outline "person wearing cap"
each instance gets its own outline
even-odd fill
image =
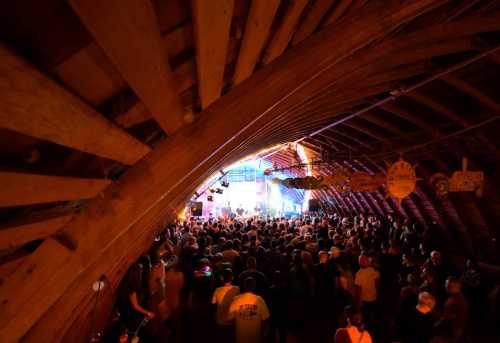
[[[360,255],[359,260],[360,270],[356,273],[354,282],[355,286],[356,302],[361,309],[364,317],[368,325],[372,325],[375,320],[377,303],[379,290],[380,273],[371,266],[370,259],[365,255]]]

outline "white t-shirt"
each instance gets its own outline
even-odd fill
[[[228,318],[228,314],[229,308],[235,296],[237,296],[240,292],[240,288],[237,286],[223,286],[217,288],[214,292],[212,300],[212,304],[217,304],[216,316],[216,320],[217,324],[222,325],[231,325],[233,321]]]
[[[378,295],[377,294],[377,290],[376,283],[380,278],[380,273],[371,267],[366,268],[362,268],[356,273],[355,280],[354,284],[360,287],[360,297],[362,301],[371,302],[377,300]]]
[[[229,309],[229,319],[235,319],[236,333],[236,339],[237,343],[258,343],[261,339],[261,331],[262,321],[268,319],[270,315],[266,303],[260,296],[247,292],[235,297]]]

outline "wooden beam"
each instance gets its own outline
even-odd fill
[[[153,119],[149,111],[141,101],[137,101],[126,111],[119,114],[115,117],[113,119],[115,123],[124,128],[129,128],[149,120]],[[179,95],[183,104],[184,112],[184,119],[187,123],[192,121],[187,116],[193,116],[193,106],[192,101],[194,95],[193,94],[192,89],[189,89]]]
[[[383,136],[371,129],[361,124],[352,122],[353,121],[347,121],[342,124],[363,133],[366,135],[371,137],[381,142],[386,142],[387,138]]]
[[[485,94],[475,87],[467,82],[462,80],[457,77],[450,74],[446,74],[440,78],[452,86],[469,95],[490,109],[496,111],[500,110],[500,104],[489,96]]]
[[[111,97],[126,89],[128,85],[114,65],[111,63],[102,50],[94,41],[55,67],[53,72],[61,81],[64,86],[72,91],[88,103],[94,106],[98,106]]]
[[[258,60],[262,50],[266,42],[277,10],[281,0],[253,0],[250,8],[238,57],[233,78],[234,85],[237,85],[251,75]]]
[[[344,146],[345,148],[355,150],[350,145],[343,142],[334,138],[332,138],[324,134],[320,133],[320,134],[313,136],[312,139],[318,139],[318,137],[323,137],[326,142],[328,142],[322,147],[328,148],[332,148],[336,151],[340,151],[342,149],[338,148],[337,144]]]
[[[325,133],[320,133],[317,135],[324,137],[333,147],[333,145],[331,142],[338,144],[339,144],[350,150],[354,151],[358,151],[358,149],[357,148],[352,146],[352,145],[341,140],[330,136],[325,132]]]
[[[276,30],[265,52],[262,60],[263,64],[267,64],[271,62],[283,53],[287,47],[298,24],[301,15],[306,6],[309,2],[309,0],[292,0],[286,9],[281,23]]]
[[[442,115],[446,117],[450,120],[466,128],[469,124],[467,120],[460,116],[452,110],[444,105],[433,99],[429,96],[419,91],[415,90],[414,91],[407,93],[406,96],[420,103],[433,110],[437,113]]]
[[[124,128],[128,128],[138,124],[146,121],[152,118],[150,113],[142,102],[139,101],[130,108],[130,109],[113,119],[117,124]]]
[[[387,112],[391,113],[408,121],[409,122],[414,124],[434,134],[437,134],[437,129],[423,120],[418,117],[419,116],[414,115],[405,109],[401,107],[395,103],[387,103],[377,106]]]
[[[0,228],[0,250],[3,250],[17,248],[31,241],[42,239],[55,234],[66,224],[70,221],[73,216],[71,215],[67,215],[65,216],[52,218],[40,221],[10,225],[8,227]]]
[[[59,64],[52,71],[61,80],[64,85],[92,105],[97,106],[128,88],[127,83],[123,78],[119,71],[113,65],[99,46],[94,41]],[[190,24],[186,24],[166,33],[162,37],[162,42],[169,55],[169,59],[171,60],[186,52],[192,45],[192,28]],[[181,65],[177,69],[184,70]],[[173,77],[176,82],[178,77]],[[185,89],[179,89],[180,92]]]
[[[372,123],[389,131],[394,134],[395,134],[404,138],[408,138],[406,133],[395,125],[388,121],[383,119],[379,116],[375,114],[371,113],[366,113],[362,115],[361,114],[360,118],[367,121]]]
[[[353,1],[354,0],[340,0],[336,3],[335,7],[324,22],[322,26],[324,27],[325,26],[330,25],[334,23],[340,19],[346,12],[349,7]]]
[[[296,45],[308,37],[314,32],[325,15],[330,7],[331,7],[335,0],[317,0],[311,7],[307,15],[295,33],[292,40],[292,45]]]
[[[495,52],[493,53],[488,55],[487,58],[488,59],[489,59],[499,65],[500,65],[500,52]]]
[[[18,269],[30,253],[28,251],[20,249],[22,250],[18,250],[9,256],[8,260],[0,265],[0,284],[2,284],[6,278],[7,278]]]
[[[344,137],[362,146],[371,150],[375,149],[370,145],[366,143],[360,139],[348,134],[343,130],[342,130],[331,128],[332,129],[328,129],[327,132],[330,132],[335,135],[339,135]]]
[[[180,92],[181,103],[185,105],[185,120],[190,116],[193,111],[192,101],[193,97],[193,93],[192,86],[195,85],[196,79],[196,66],[194,58],[193,58],[180,65],[174,69],[174,79]],[[127,128],[151,119],[151,115],[142,103],[138,102],[127,111],[128,112],[121,113],[113,119],[121,126]],[[229,44],[226,61],[227,60],[226,66],[236,58],[237,48],[236,40],[230,39]]]
[[[8,172],[0,172],[0,207],[6,207],[45,203],[93,198],[111,183],[109,180],[101,179],[91,179],[31,174]]]
[[[97,42],[150,112],[163,130],[168,134],[172,134],[183,125],[183,111],[177,91],[174,85],[173,78],[168,62],[167,54],[161,38],[157,20],[151,1],[133,0],[69,0],[70,4],[88,30],[91,32]]]
[[[116,260],[112,257],[122,253],[138,235],[147,234],[153,236],[155,228],[144,229],[144,225],[135,225],[143,219],[165,207],[175,208],[179,203],[171,203],[182,184],[185,189],[194,191],[200,171],[218,168],[264,146],[258,141],[254,141],[253,149],[240,147],[254,132],[256,128],[274,120],[277,114],[272,109],[283,113],[298,103],[294,96],[301,87],[308,85],[309,98],[314,94],[317,76],[326,68],[333,68],[347,58],[353,58],[353,53],[384,37],[398,27],[431,10],[441,4],[443,0],[412,0],[404,2],[373,3],[360,11],[356,20],[347,25],[324,30],[303,42],[301,49],[292,49],[277,62],[262,69],[211,106],[191,125],[160,143],[156,149],[137,165],[127,171],[120,179],[120,183],[110,185],[104,192],[103,196],[95,198],[62,230],[78,242],[76,250],[70,251],[53,239],[46,239],[30,257],[0,287],[0,342],[17,342],[35,324],[63,297],[71,302],[70,311],[89,294],[84,289],[77,294],[71,291],[73,282],[81,277],[85,280],[95,280],[115,265]],[[131,263],[141,252],[127,253],[126,255]],[[289,69],[294,71],[294,78],[282,77]],[[55,312],[53,316],[63,322],[65,317]]]
[[[220,97],[223,81],[229,37],[229,33],[232,17],[234,5],[234,0],[205,1],[206,0],[192,0],[191,4],[196,53],[198,84],[199,93],[203,110]]]
[[[149,152],[150,148],[111,123],[97,112],[38,71],[32,66],[9,50],[6,46],[0,44],[0,120],[0,127],[5,128],[89,153],[118,161],[125,164],[133,164]]]

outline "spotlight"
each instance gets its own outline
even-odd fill
[[[221,186],[227,188],[229,187],[229,182],[225,181],[221,181]]]
[[[216,191],[216,190],[212,188],[210,189],[209,190],[210,193],[215,193]]]
[[[209,195],[208,197],[207,195],[207,201],[212,202],[213,202],[213,196]]]
[[[217,188],[215,191],[215,193],[219,194],[223,194],[223,190],[221,188]]]

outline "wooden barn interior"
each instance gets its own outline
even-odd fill
[[[114,303],[114,292],[131,264],[149,249],[156,234],[177,216],[203,181],[227,166],[251,154],[272,162],[277,169],[300,163],[295,146],[300,143],[311,159],[325,161],[312,169],[312,176],[330,175],[339,169],[370,174],[385,173],[387,166],[401,159],[416,167],[417,189],[399,202],[383,186],[372,192],[341,192],[333,186],[311,191],[325,213],[344,215],[368,214],[402,216],[433,230],[434,237],[459,264],[473,254],[484,272],[498,280],[500,273],[500,157],[499,153],[500,107],[500,2],[495,0],[38,0],[15,0],[0,3],[0,342],[88,342],[91,333],[103,329]],[[465,157],[468,170],[483,172],[483,184],[479,192],[453,192],[439,197],[429,179],[435,172],[449,176],[462,169]],[[104,275],[108,282],[97,307],[92,285]],[[303,169],[293,170],[297,177],[305,176]]]

